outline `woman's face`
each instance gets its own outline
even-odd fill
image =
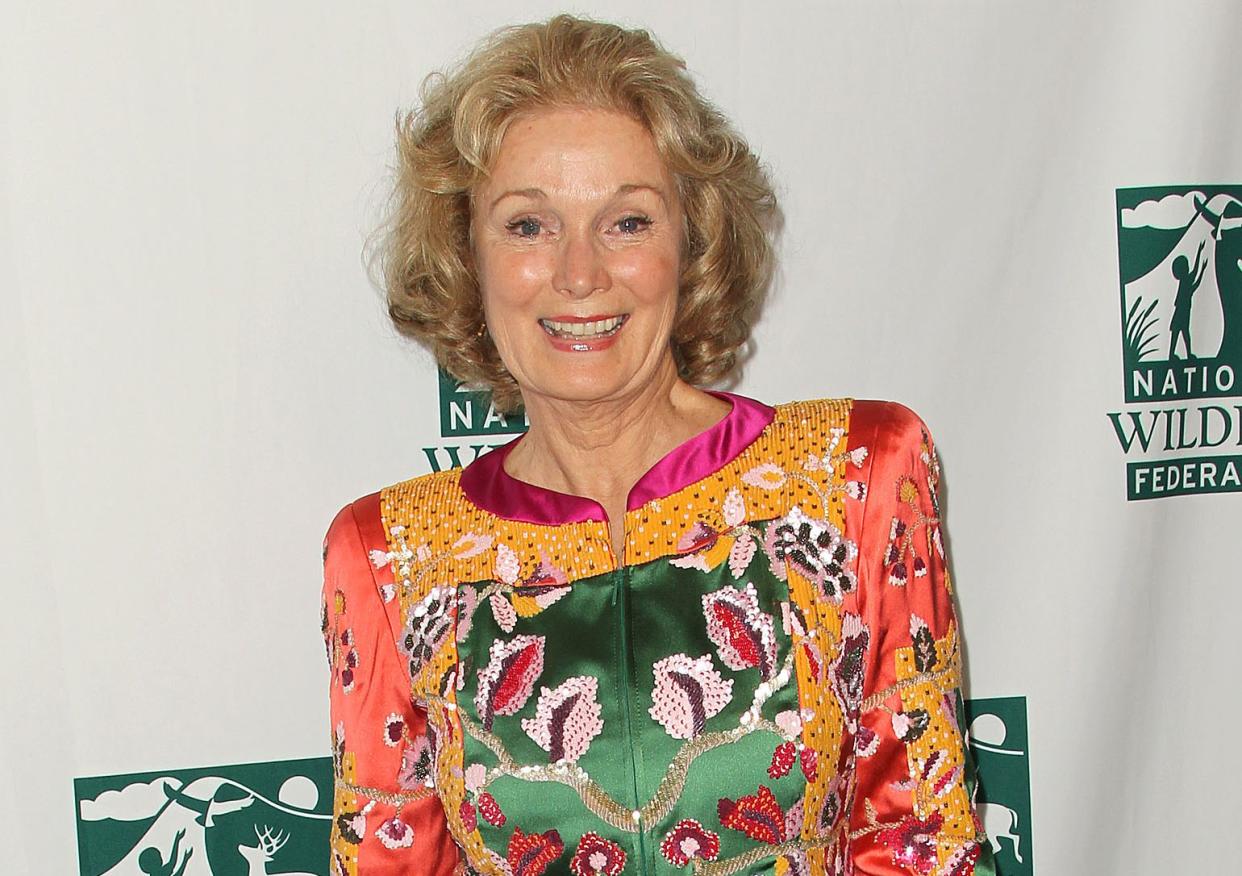
[[[488,329],[505,364],[518,383],[528,408],[540,400],[597,401],[620,399],[647,384],[671,360],[670,339],[677,302],[683,218],[675,184],[644,125],[627,116],[604,110],[572,108],[543,110],[516,118],[507,130],[489,178],[473,194],[473,249]]]

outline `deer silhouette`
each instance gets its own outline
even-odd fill
[[[296,872],[282,872],[275,874],[269,874],[267,867],[275,855],[289,839],[289,835],[283,831],[274,832],[269,826],[265,825],[261,833],[257,825],[254,829],[258,840],[258,845],[254,847],[239,844],[238,851],[247,862],[249,867],[247,876],[315,876],[304,871]]]

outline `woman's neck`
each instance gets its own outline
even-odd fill
[[[592,499],[599,503],[609,515],[614,545],[618,545],[628,494],[639,478],[672,449],[718,422],[729,411],[729,403],[691,386],[678,378],[671,364],[663,376],[623,398],[588,403],[532,398],[526,408],[531,428],[505,460],[505,470],[517,479],[548,489]]]

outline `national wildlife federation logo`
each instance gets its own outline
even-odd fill
[[[503,414],[496,409],[491,392],[465,386],[441,369],[438,376],[438,394],[441,437],[447,441],[439,446],[423,448],[432,472],[437,472],[449,468],[467,465],[479,456],[507,442],[512,436],[525,431],[529,425],[523,413]]]
[[[1242,407],[1237,398],[1242,395],[1242,186],[1201,185],[1118,189],[1116,193],[1125,410],[1107,414],[1127,460],[1127,498],[1132,500],[1201,493],[1242,491]]]
[[[75,779],[75,790],[80,876],[328,876],[330,827],[332,814],[332,767],[330,758],[309,759]]]
[[[1033,872],[1031,844],[1031,812],[1026,701],[1023,697],[966,700],[965,708],[969,726],[968,741],[979,779],[978,812],[993,852],[999,876],[1030,876]]]

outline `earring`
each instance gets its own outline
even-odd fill
[[[480,323],[480,327],[478,329],[476,333],[476,338],[482,338],[486,333],[487,328],[485,321]]]

